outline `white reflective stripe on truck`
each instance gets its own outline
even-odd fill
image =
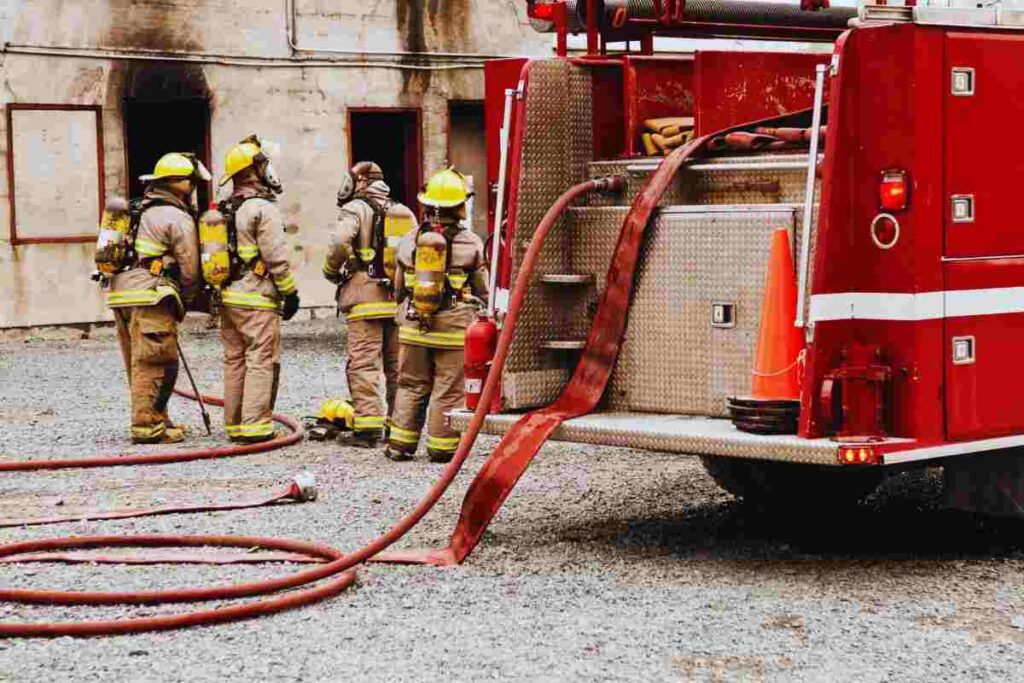
[[[812,322],[853,319],[897,321],[920,321],[947,318],[1003,314],[1024,313],[1024,287],[1008,287],[982,289],[939,291],[918,293],[870,292],[852,292],[811,295],[810,318]]]

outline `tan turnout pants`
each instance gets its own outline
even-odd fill
[[[347,324],[348,330],[346,376],[355,411],[354,428],[355,433],[380,435],[385,425],[385,418],[391,414],[394,403],[398,377],[398,361],[399,349],[397,327],[392,318],[381,319],[349,320]],[[381,401],[381,377],[383,373],[385,384],[385,406]]]
[[[464,384],[463,349],[435,348],[402,343],[400,347],[398,388],[391,418],[389,445],[399,451],[412,454],[416,451],[424,422],[427,426],[427,450],[441,454],[455,453],[460,436],[446,424],[445,413],[461,407],[464,399]]]
[[[179,364],[177,345],[177,319],[171,309],[174,303],[167,300],[155,305],[119,308],[113,309],[118,339],[128,378],[131,402],[131,436],[133,441],[140,443],[160,442],[169,423],[167,406],[178,376]]]
[[[221,336],[224,348],[224,418],[226,435],[233,440],[259,440],[274,435],[272,414],[277,392],[280,370],[280,316],[272,310],[253,310],[223,305],[221,316]]]

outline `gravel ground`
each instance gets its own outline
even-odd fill
[[[236,624],[110,639],[0,640],[0,681],[117,680],[545,680],[1016,680],[1024,660],[1024,584],[1019,523],[987,520],[941,508],[936,480],[924,473],[893,478],[863,506],[842,516],[783,519],[751,513],[712,483],[695,458],[568,444],[548,444],[522,480],[473,556],[460,568],[370,566],[349,593],[312,607]],[[0,542],[97,533],[222,533],[275,536],[322,542],[343,550],[356,548],[385,529],[423,495],[440,469],[424,460],[393,464],[374,452],[308,442],[282,451],[239,458],[161,466],[0,475],[0,517],[69,514],[76,510],[230,499],[265,490],[306,468],[317,475],[321,498],[313,503],[237,511],[0,530]],[[120,360],[109,329],[83,341],[32,338],[0,344],[0,454],[4,459],[81,456],[145,450],[126,446],[127,407]],[[210,585],[278,575],[299,569],[298,565],[136,567],[44,565],[0,566],[0,586],[86,589],[120,589]],[[286,325],[280,412],[309,414],[323,396],[344,394],[342,343],[334,319]],[[402,547],[441,547],[453,525],[464,490],[484,459],[474,456],[444,502],[403,543]],[[100,608],[31,607],[2,604],[0,620],[111,618],[184,611],[188,607]],[[221,385],[217,334],[196,328],[182,340],[203,389],[215,393]],[[172,415],[198,435],[202,427],[193,404],[176,399]],[[485,455],[495,440],[481,437],[477,450]],[[194,436],[188,445],[222,442]]]

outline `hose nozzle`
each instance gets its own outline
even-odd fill
[[[311,502],[317,499],[318,494],[315,477],[311,472],[301,472],[293,478],[288,496],[299,502]]]

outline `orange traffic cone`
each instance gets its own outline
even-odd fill
[[[751,385],[751,397],[757,400],[799,400],[799,358],[803,345],[801,330],[794,326],[797,298],[794,263],[790,248],[788,230],[780,227],[772,235],[770,255],[763,298],[763,303]]]

